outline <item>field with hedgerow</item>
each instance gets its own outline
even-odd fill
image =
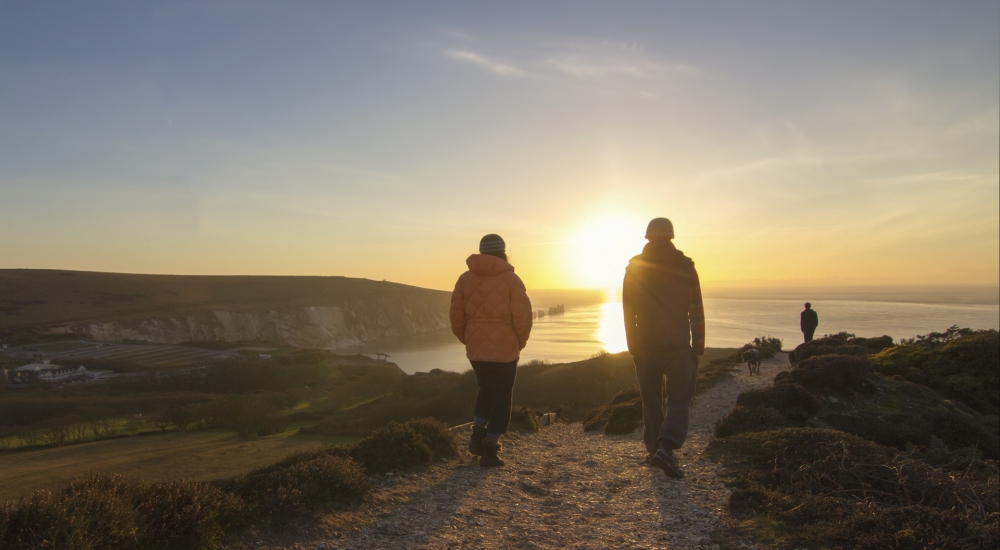
[[[267,359],[252,351],[229,350],[234,357],[197,368],[154,369],[115,364],[90,365],[131,373],[102,385],[29,383],[0,390],[0,467],[6,479],[0,490],[0,548],[216,548],[255,528],[277,529],[295,517],[352,505],[367,494],[367,475],[411,468],[457,455],[457,445],[447,426],[468,422],[477,389],[474,374],[439,371],[407,375],[392,364],[358,356],[340,356],[324,351],[286,348],[272,351]],[[587,360],[569,364],[529,363],[518,368],[513,426],[525,430],[537,429],[534,412],[557,411],[565,418],[576,419],[621,391],[635,388],[634,366],[628,354],[600,354]],[[711,360],[730,358],[734,350],[708,350],[704,379],[724,377],[732,365]]]

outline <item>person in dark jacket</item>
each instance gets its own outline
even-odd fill
[[[684,476],[673,452],[684,443],[688,431],[690,403],[694,396],[698,364],[704,352],[705,340],[704,312],[699,280],[693,261],[675,248],[672,222],[665,218],[656,218],[649,222],[645,236],[648,241],[641,254],[630,260],[623,283],[623,308],[628,349],[634,361],[643,407],[644,440],[649,464],[663,469],[666,475],[679,478]],[[665,415],[662,406],[664,376],[666,379],[667,405]]]
[[[813,340],[813,338],[815,331],[818,326],[818,316],[815,310],[811,310],[811,303],[804,303],[805,310],[800,313],[800,328],[804,336],[804,342],[808,343]]]

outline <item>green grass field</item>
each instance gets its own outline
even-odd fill
[[[219,429],[153,434],[29,451],[0,453],[0,471],[4,477],[0,488],[0,501],[29,495],[34,488],[56,489],[92,472],[118,473],[148,481],[172,479],[209,480],[233,476],[255,467],[273,463],[292,453],[331,444],[351,443],[357,438],[297,435],[298,429],[292,428],[283,433],[252,440],[239,440],[233,432]]]

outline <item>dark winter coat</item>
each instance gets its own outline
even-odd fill
[[[803,332],[814,330],[818,327],[818,316],[814,309],[806,309],[800,313],[800,327]]]
[[[629,352],[634,355],[649,353],[679,351],[691,347],[699,355],[704,353],[704,314],[698,277],[692,260],[676,249],[671,241],[650,241],[644,248],[641,254],[632,258],[627,268],[623,286],[623,306],[627,341]]]

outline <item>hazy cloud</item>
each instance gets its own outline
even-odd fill
[[[477,53],[465,50],[452,50],[447,53],[451,58],[483,67],[493,73],[505,76],[527,76],[526,72],[511,64],[490,59]]]

